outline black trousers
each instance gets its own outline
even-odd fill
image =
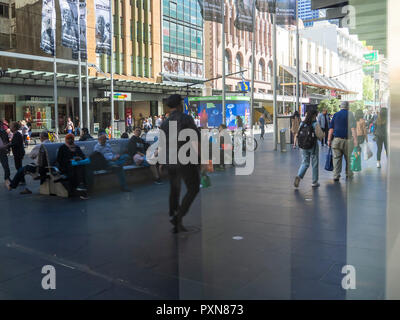
[[[187,165],[168,165],[168,171],[170,179],[170,187],[169,208],[171,217],[177,211],[180,216],[182,217],[186,215],[191,205],[195,199],[199,191],[200,187],[200,181],[199,166],[191,164]],[[181,180],[183,180],[186,186],[187,191],[180,205]]]
[[[4,178],[5,180],[9,180],[10,178],[10,170],[8,162],[8,157],[6,152],[2,151],[0,151],[0,161],[4,171]]]
[[[321,144],[323,147],[324,143],[326,146],[328,143],[329,129],[327,128],[321,130],[325,133],[325,137],[321,140]]]
[[[23,169],[22,163],[23,159],[23,155],[22,157],[20,156],[14,156],[14,161],[15,167],[17,171],[18,172],[22,167]],[[21,182],[25,183],[25,179],[23,175]]]
[[[265,130],[265,125],[261,125],[261,133],[260,138],[264,138]]]
[[[34,173],[37,171],[37,167],[34,165],[26,165],[26,166],[19,169],[14,177],[11,182],[11,188],[16,189],[19,184],[20,183],[25,181],[24,176],[29,173]]]
[[[389,155],[388,151],[388,147],[387,136],[381,137],[383,136],[376,136],[377,149],[377,161],[381,161],[381,156],[383,149],[383,144],[385,147],[387,157]]]

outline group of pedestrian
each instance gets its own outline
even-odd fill
[[[292,120],[292,128],[295,134],[294,144],[298,143],[299,146],[302,150],[302,162],[294,182],[294,186],[298,188],[301,180],[303,179],[308,168],[312,165],[312,187],[319,187],[319,140],[322,146],[326,145],[332,149],[333,157],[333,179],[336,183],[340,180],[342,172],[342,163],[344,158],[346,162],[346,179],[352,179],[354,175],[350,167],[351,156],[355,148],[360,151],[363,143],[368,143],[369,123],[365,119],[364,113],[360,110],[356,111],[354,115],[349,109],[349,103],[345,100],[341,105],[341,110],[333,115],[332,120],[325,109],[320,114],[315,110],[309,110],[306,114],[305,121],[299,121],[300,117],[295,116]],[[375,128],[374,132],[377,145],[377,167],[381,169],[381,156],[384,146],[388,156],[387,141],[387,109],[382,108],[373,125]]]

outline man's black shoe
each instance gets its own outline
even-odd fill
[[[177,234],[176,233],[188,232],[188,231],[181,223],[179,224],[178,225],[174,227],[173,232],[173,233]]]
[[[131,192],[132,190],[126,187],[124,187],[120,189],[122,190],[120,191],[125,192]]]

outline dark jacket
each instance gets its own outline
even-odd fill
[[[9,140],[8,135],[6,131],[2,129],[0,129],[0,139],[2,140],[3,144],[3,145],[7,145],[9,142]],[[8,153],[9,149],[8,147],[6,148],[4,148],[0,149],[0,152],[4,153]]]
[[[146,152],[149,146],[143,139],[139,137],[133,136],[130,140],[127,149],[127,153],[132,157],[139,152],[143,154],[146,154]]]
[[[383,138],[387,137],[387,121],[383,124],[379,125],[377,120],[376,122],[375,120],[375,132],[374,132],[377,137]]]
[[[24,142],[22,134],[18,131],[13,134],[13,135],[10,146],[13,153],[14,157],[23,158],[24,154],[25,156]]]
[[[70,164],[70,161],[76,157],[81,157],[79,158],[84,159],[86,158],[79,146],[75,146],[75,151],[73,152],[69,149],[67,145],[64,144],[59,148],[57,156],[57,161],[59,170],[64,174],[68,173],[68,168]]]
[[[95,139],[89,134],[84,134],[80,137],[79,141],[91,141]]]

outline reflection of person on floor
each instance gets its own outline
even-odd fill
[[[177,137],[182,130],[191,129],[198,133],[198,140],[200,134],[196,126],[192,117],[183,113],[183,98],[179,95],[173,95],[168,98],[167,104],[171,110],[169,118],[163,122],[161,129],[165,132],[167,149],[163,149],[160,143],[160,154],[165,156],[168,166],[168,171],[170,178],[170,182],[169,213],[171,218],[171,222],[174,226],[174,233],[185,232],[186,228],[182,224],[182,220],[189,210],[199,191],[200,187],[199,165],[195,163],[182,164],[178,158],[179,150],[182,146],[190,142],[184,141],[179,141],[175,145],[176,149],[171,149],[174,147],[169,144],[169,138],[170,134],[169,130],[170,122],[175,122],[178,128]],[[180,203],[181,180],[183,180],[186,186],[187,192],[184,197],[182,203]],[[196,150],[198,155],[199,140],[192,142],[192,147]],[[176,155],[177,162],[170,162],[174,160],[170,156],[170,155]],[[188,153],[194,152],[191,148]]]

